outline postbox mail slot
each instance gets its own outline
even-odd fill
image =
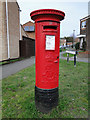
[[[57,28],[57,26],[43,26],[43,29],[46,30],[56,30]]]

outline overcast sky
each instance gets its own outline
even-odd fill
[[[61,37],[70,36],[72,36],[73,32],[74,29],[75,31],[75,35],[79,34],[80,32],[80,19],[87,16],[88,14],[88,2],[84,0],[84,2],[61,2],[58,0],[25,0],[25,2],[22,2],[22,0],[17,0],[21,10],[22,10],[20,14],[22,15],[20,15],[21,17],[21,24],[23,24],[29,21],[31,21],[30,14],[30,12],[34,11],[32,10],[43,9],[55,9],[60,10],[64,12],[65,12],[65,18],[62,22],[61,20],[61,24],[60,29],[61,29],[60,34]]]

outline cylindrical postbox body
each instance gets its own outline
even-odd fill
[[[63,20],[65,15],[64,12],[58,10],[50,9],[40,9],[42,10],[38,10],[31,12],[31,19],[34,20],[35,20],[35,50],[36,68],[36,76],[35,93],[35,99],[37,108],[43,112],[45,111],[49,111],[52,108],[58,104],[58,95],[59,77],[59,52],[60,34],[60,20]]]

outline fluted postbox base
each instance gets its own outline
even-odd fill
[[[43,89],[37,88],[35,85],[35,100],[36,108],[40,111],[44,113],[47,113],[51,111],[52,109],[53,108],[57,106],[58,104],[58,96],[59,98],[58,88],[50,89]]]

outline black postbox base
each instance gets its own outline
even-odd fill
[[[47,113],[51,111],[53,107],[54,109],[58,104],[58,96],[59,98],[58,88],[52,89],[40,89],[35,86],[35,101],[36,107],[40,112]]]

